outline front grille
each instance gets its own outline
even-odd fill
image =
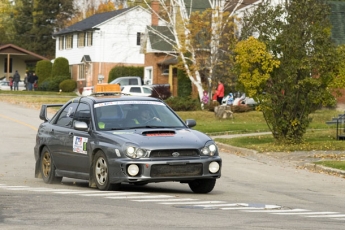
[[[199,156],[198,151],[194,149],[186,149],[182,150],[155,150],[151,151],[150,156],[150,158],[167,157],[184,157]],[[178,154],[178,155],[176,154],[177,152]]]
[[[203,167],[201,163],[196,163],[198,164],[175,165],[152,165],[151,168],[151,172],[150,176],[153,178],[158,177],[183,177],[194,176],[198,176],[202,175],[202,169]]]

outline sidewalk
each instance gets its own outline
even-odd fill
[[[272,164],[273,161],[280,164],[287,165],[300,169],[304,169],[319,173],[324,173],[339,176],[345,179],[345,170],[341,170],[327,167],[316,164],[314,163],[321,160],[334,160],[335,156],[339,158],[345,158],[345,151],[307,151],[285,152],[271,152],[259,153],[255,150],[238,147],[216,142],[217,145],[221,152],[225,152],[237,155],[243,157],[252,159],[258,161]],[[231,138],[251,136],[258,135],[265,135],[272,134],[269,132],[260,132],[262,133],[240,134],[212,136],[211,137],[212,139],[219,138]]]

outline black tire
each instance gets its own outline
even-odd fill
[[[57,183],[61,182],[62,178],[63,177],[56,177],[55,174],[55,166],[53,160],[49,151],[45,146],[42,150],[41,154],[40,163],[40,170],[42,177],[43,181],[48,184]]]
[[[199,179],[188,183],[191,190],[195,193],[208,193],[212,191],[216,183],[216,179]]]
[[[93,163],[93,174],[94,180],[98,189],[106,191],[119,188],[120,184],[116,184],[116,186],[110,183],[109,176],[109,166],[108,161],[105,155],[102,151],[98,151],[95,155]]]

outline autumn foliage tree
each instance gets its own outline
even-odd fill
[[[311,121],[310,114],[316,111],[320,106],[334,102],[334,98],[331,94],[329,86],[335,83],[336,78],[341,78],[336,81],[338,86],[344,87],[343,81],[344,77],[339,74],[340,59],[336,48],[331,39],[331,27],[329,19],[330,11],[326,1],[317,0],[313,1],[305,0],[292,0],[285,5],[272,6],[268,0],[258,5],[256,9],[246,15],[243,20],[242,41],[237,45],[236,50],[238,55],[236,60],[239,71],[239,83],[248,95],[255,98],[260,104],[260,108],[273,135],[278,143],[292,144],[303,142],[303,136]],[[253,34],[257,35],[257,40],[251,37]]]
[[[179,67],[184,70],[192,83],[198,91],[199,98],[202,98],[203,91],[208,88],[218,80],[229,73],[223,69],[223,74],[220,70],[215,75],[215,70],[221,66],[232,66],[224,63],[230,63],[232,52],[228,52],[235,40],[234,31],[234,13],[244,0],[192,0],[188,1],[182,0],[154,0],[160,7],[159,12],[155,12],[151,7],[151,1],[144,0],[147,4],[147,8],[152,10],[154,15],[166,22],[167,28],[172,37],[154,28],[150,28],[151,32],[158,36],[173,47],[175,53],[167,52],[168,55],[177,57],[180,62]]]

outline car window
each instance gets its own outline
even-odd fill
[[[129,85],[139,85],[138,81],[139,80],[135,78],[133,79],[129,79]]]
[[[152,89],[144,87],[143,88],[144,93],[152,94]]]
[[[130,90],[130,92],[135,93],[141,93],[141,88],[139,87],[131,87]]]
[[[65,107],[59,115],[57,119],[55,124],[59,126],[67,127],[71,127],[72,125],[73,117],[78,104],[79,103],[71,103]]]
[[[108,130],[116,127],[119,122],[124,118],[124,113],[119,105],[112,102],[109,102],[105,103],[95,104],[95,122],[98,129],[104,130]]]
[[[83,112],[85,114],[91,114],[90,108],[89,105],[88,105],[84,103],[80,103],[78,107],[77,106],[77,111],[76,113],[80,112],[78,113]],[[86,122],[89,126],[89,124],[91,120],[89,118],[88,118],[79,117],[75,119],[78,119],[79,121],[83,121]],[[90,116],[91,118],[91,115]]]
[[[142,126],[151,125],[157,127],[165,127],[169,128],[173,127],[178,128],[182,128],[186,127],[183,121],[180,120],[165,104],[161,102],[145,101],[113,101],[115,102],[100,103],[94,105],[96,117],[95,122],[98,130],[112,130],[121,128],[122,129],[129,129]],[[108,119],[102,116],[101,110],[112,109],[118,109],[118,111],[123,116],[118,118],[114,117]],[[147,123],[140,123],[142,112],[145,111],[149,111],[149,115],[153,118],[156,117],[159,122]]]

